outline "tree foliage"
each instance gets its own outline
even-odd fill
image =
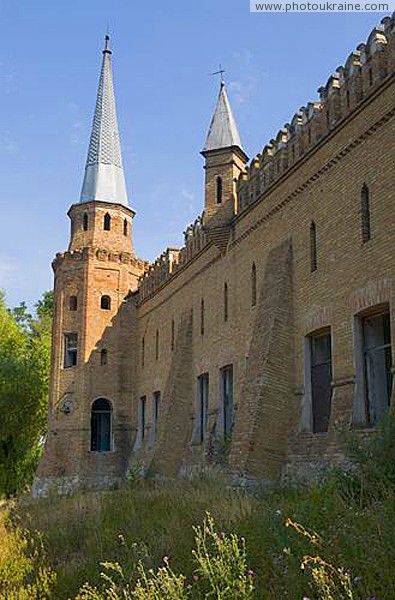
[[[45,292],[35,306],[36,311],[35,315],[29,314],[25,302],[11,310],[7,310],[3,294],[0,295],[0,495],[12,496],[26,488],[32,480],[42,447],[47,415],[53,297],[51,292]]]

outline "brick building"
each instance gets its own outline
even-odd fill
[[[55,301],[49,431],[35,483],[35,493],[44,493],[52,484],[64,489],[80,485],[106,485],[124,476],[130,467],[148,467],[168,477],[219,467],[237,479],[273,480],[288,472],[310,473],[316,466],[343,460],[340,431],[352,428],[366,436],[382,419],[394,397],[395,273],[394,149],[395,129],[395,16],[385,18],[331,76],[319,92],[319,100],[303,106],[250,163],[244,151],[223,82],[204,149],[205,203],[202,215],[185,231],[185,247],[168,249],[152,264],[135,257],[132,242],[133,211],[128,205],[120,149],[111,72],[111,52],[107,37],[81,199],[70,207],[71,232],[69,249],[54,259]]]

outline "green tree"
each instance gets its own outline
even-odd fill
[[[9,497],[25,489],[32,480],[42,448],[47,415],[53,297],[51,292],[46,292],[35,306],[36,314],[32,317],[23,302],[14,310],[7,310],[3,294],[0,295],[0,493]]]

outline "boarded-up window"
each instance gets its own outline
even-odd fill
[[[331,386],[332,374],[331,351],[331,336],[329,332],[323,333],[311,336],[310,340],[311,356],[311,378],[312,400],[313,426],[313,433],[327,432],[329,424],[331,408],[332,387]]]

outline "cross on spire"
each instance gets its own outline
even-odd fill
[[[221,64],[219,64],[219,70],[215,72],[211,73],[211,75],[220,75],[220,79],[221,87],[224,83],[224,80],[223,75],[226,71],[222,68]]]

